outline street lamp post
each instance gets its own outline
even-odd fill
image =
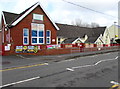
[[[116,31],[115,27],[117,22],[114,22],[114,40],[116,37],[116,32],[115,29]]]

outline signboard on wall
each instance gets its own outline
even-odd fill
[[[10,51],[11,44],[7,44],[5,47],[5,51]]]
[[[10,46],[5,46],[5,51],[9,51],[10,50]]]
[[[47,45],[47,49],[55,49],[55,45]]]
[[[47,45],[47,49],[56,49],[61,47],[61,45]]]
[[[16,53],[22,53],[23,49],[23,46],[16,46],[16,51],[15,49]]]
[[[40,51],[40,46],[16,46],[15,52],[18,53],[37,53],[38,51],[39,49]]]

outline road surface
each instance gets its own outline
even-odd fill
[[[118,81],[118,61],[119,57],[118,56],[118,52],[111,52],[113,53],[108,53],[95,55],[82,57],[75,58],[67,60],[63,60],[58,62],[42,63],[25,66],[18,67],[14,68],[10,68],[1,70],[0,72],[2,72],[2,86],[0,86],[1,87],[109,87],[113,84],[110,83],[110,81]]]

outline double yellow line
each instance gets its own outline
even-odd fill
[[[44,63],[42,64],[38,64],[25,66],[17,67],[10,68],[1,70],[0,71],[1,72],[12,70],[19,69],[27,68],[39,66],[46,65],[48,65],[48,63]]]

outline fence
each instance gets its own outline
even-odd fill
[[[115,44],[105,45],[89,44],[79,43],[81,44],[66,44],[54,45],[56,44],[52,45],[41,45],[31,46],[33,45],[29,46],[11,46],[11,50],[9,51],[5,51],[3,50],[4,48],[2,45],[2,49],[3,47],[2,51],[2,55],[14,55],[18,54],[25,55],[52,55],[67,54],[75,53],[86,52],[90,52],[97,51],[106,50],[119,49],[120,45],[120,44]]]

